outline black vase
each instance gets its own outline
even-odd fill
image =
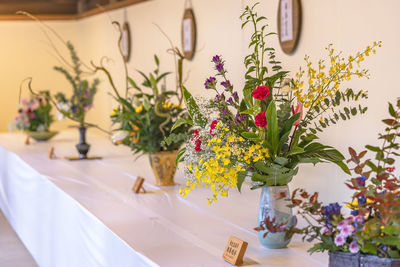
[[[90,145],[86,143],[86,127],[79,127],[80,139],[80,143],[76,145],[76,147],[79,153],[79,157],[82,159],[83,159],[87,158],[87,154],[90,148]]]

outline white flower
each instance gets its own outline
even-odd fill
[[[291,88],[287,85],[286,84],[283,88],[282,86],[282,93],[284,94],[288,94],[290,92]]]
[[[115,144],[119,141],[121,141],[125,139],[129,134],[129,132],[128,131],[124,131],[120,130],[122,131],[118,131],[113,134],[111,138],[112,138],[112,142]]]
[[[64,103],[60,102],[56,104],[57,108],[57,110],[62,110],[63,111],[68,112],[70,108],[70,105],[68,103]],[[59,111],[57,113],[58,120],[61,120],[65,118],[64,114],[63,114]]]

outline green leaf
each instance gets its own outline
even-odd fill
[[[158,59],[157,55],[154,55],[155,62],[158,67],[160,63],[159,61],[159,57]]]
[[[247,172],[243,171],[242,172],[238,172],[237,181],[237,187],[239,192],[241,192],[241,188],[243,183],[244,182],[247,175]]]
[[[259,137],[256,133],[250,132],[242,132],[241,134],[244,138],[249,139],[258,139]]]
[[[369,150],[375,152],[379,152],[382,150],[378,147],[369,145],[364,146]]]
[[[133,86],[131,87],[133,87],[139,91],[142,92],[142,91],[137,85],[134,81],[134,80],[129,77],[127,77],[128,82]]]
[[[287,152],[287,156],[292,156],[298,154],[304,153],[304,149],[300,147],[292,147],[288,153]]]
[[[250,115],[255,116],[261,112],[261,108],[259,104],[259,103],[256,102],[251,108],[244,110],[239,113],[243,114],[247,114]]]
[[[180,149],[178,152],[175,162],[175,166],[177,166],[179,162],[182,162],[183,161],[183,157],[186,151],[186,150],[185,146],[184,148]]]
[[[397,115],[392,104],[390,102],[389,105],[389,112],[391,116],[397,118]]]
[[[274,100],[272,100],[268,107],[266,112],[267,126],[267,141],[271,146],[273,150],[272,152],[275,156],[276,154],[278,149],[279,143],[279,131],[277,117],[276,108]]]
[[[284,166],[288,163],[288,159],[283,157],[278,157],[273,161],[276,163],[282,166]]]
[[[166,72],[157,77],[156,82],[157,83],[163,78],[168,75],[172,73],[170,72]]]
[[[286,120],[280,133],[281,138],[286,132],[290,132],[292,128],[294,123],[299,119],[301,114],[300,113],[296,113],[287,120]]]
[[[187,89],[183,86],[182,87],[182,91],[187,110],[194,123],[204,128],[205,127],[207,123],[207,119],[204,117],[199,108],[193,97]]]
[[[185,123],[193,126],[193,121],[191,119],[187,119],[182,117],[178,119],[174,124],[171,129],[171,133],[172,132],[177,128],[182,125],[185,124]]]

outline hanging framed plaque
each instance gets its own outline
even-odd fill
[[[301,4],[300,0],[280,0],[278,10],[278,34],[280,45],[285,54],[290,54],[296,49],[300,35],[301,30],[302,18]]]
[[[125,62],[127,62],[130,60],[131,50],[131,39],[130,28],[128,22],[125,22],[122,27],[121,37],[120,44],[121,51],[123,55]]]
[[[194,57],[196,45],[196,37],[197,33],[196,32],[196,24],[193,9],[190,7],[185,9],[182,22],[182,50],[184,55],[186,59],[190,60]],[[191,2],[190,5],[191,6]]]

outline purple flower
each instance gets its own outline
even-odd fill
[[[351,213],[351,215],[356,216],[360,213],[359,212],[358,210],[352,210]]]
[[[222,115],[228,115],[229,113],[226,109],[222,108],[219,110]]]
[[[351,235],[352,235],[352,234],[354,231],[355,230],[353,226],[349,225],[345,225],[341,230],[340,235],[344,235],[342,236],[347,237]]]
[[[237,103],[239,100],[238,94],[235,90],[235,93],[234,91],[232,95],[234,99]]]
[[[248,115],[244,114],[237,113],[235,117],[236,117],[236,120],[238,123],[245,122],[247,118],[247,116]]]
[[[205,81],[204,85],[206,89],[215,89],[216,82],[216,78],[214,77],[210,77]]]
[[[224,72],[224,64],[222,63],[220,63],[216,65],[216,70],[221,73]]]
[[[216,55],[212,58],[212,63],[213,61],[216,65],[217,64],[221,62],[221,60],[220,56]]]
[[[222,94],[217,94],[215,97],[214,102],[216,103],[220,103],[218,102],[223,101],[225,100],[225,96],[223,92]]]
[[[336,236],[334,240],[335,245],[337,246],[341,246],[345,244],[346,240],[347,239],[343,236],[339,234],[339,235]]]
[[[358,200],[358,204],[365,204],[366,202],[366,197],[362,196],[363,197],[359,197]]]
[[[360,224],[361,223],[365,222],[364,221],[364,220],[363,216],[360,215],[355,217],[355,222]]]
[[[364,187],[365,185],[366,178],[365,175],[363,175],[361,176],[356,178],[356,183],[358,187]]]
[[[324,207],[323,210],[322,214],[325,216],[326,223],[331,226],[332,225],[330,221],[334,219],[332,218],[336,215],[340,215],[341,213],[341,206],[337,203],[332,203],[327,206]]]
[[[328,234],[332,234],[331,233],[330,229],[326,226],[324,226],[321,230],[321,234],[326,234],[324,233]]]
[[[232,97],[229,97],[229,99],[227,101],[228,104],[233,105],[234,102],[233,101]]]
[[[347,225],[348,225],[348,222],[345,220],[344,220],[340,222],[339,223],[337,226],[338,229],[341,230]]]
[[[221,82],[221,85],[226,89],[231,89],[232,87],[232,86],[229,80],[228,80]]]
[[[355,242],[357,241],[352,241],[349,247],[350,252],[353,253],[358,253],[359,251],[359,247],[357,243]]]

